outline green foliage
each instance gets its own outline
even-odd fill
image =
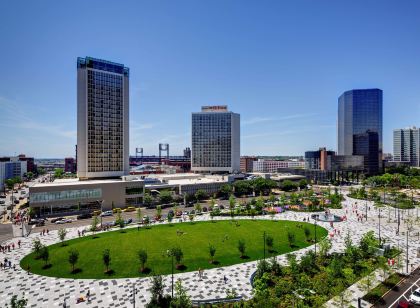
[[[72,267],[72,272],[76,271],[75,270],[75,264],[77,263],[79,256],[79,252],[75,249],[71,249],[69,250],[68,261]]]
[[[141,267],[141,271],[143,272],[145,268],[145,265],[147,261],[148,257],[147,251],[144,249],[139,249],[137,253],[138,257]]]
[[[289,180],[285,180],[281,185],[282,190],[287,191],[289,191],[296,190],[298,186],[299,185]]]
[[[106,268],[106,272],[109,272],[109,267],[111,260],[110,251],[109,249],[105,249],[102,254],[102,256],[103,262]]]
[[[209,248],[209,254],[211,258],[211,262],[213,263],[214,261],[214,257],[216,250],[215,246],[214,246],[210,244],[209,245],[208,250]]]
[[[38,239],[40,238],[37,238],[33,240],[32,245],[32,251],[35,253],[36,257],[39,257],[41,249],[43,246],[40,240]]]
[[[171,191],[165,190],[164,190],[160,192],[159,196],[159,200],[161,204],[166,204],[171,203],[173,199]]]
[[[54,171],[54,177],[57,178],[62,178],[64,173],[64,169],[62,168],[55,168]]]
[[[201,189],[200,189],[195,192],[195,197],[197,201],[201,201],[208,198],[208,196],[207,192]]]
[[[311,231],[309,227],[307,226],[304,227],[304,232],[306,240],[309,241],[311,237]]]
[[[148,207],[149,206],[153,203],[153,198],[149,193],[145,193],[143,199],[143,204]]]
[[[25,298],[23,293],[22,299],[21,297],[20,300],[17,295],[13,295],[11,299],[10,298],[10,303],[6,303],[6,308],[23,308],[27,307],[27,305],[28,299]],[[8,305],[10,304],[10,306]]]
[[[240,253],[241,258],[245,256],[246,246],[246,244],[244,240],[240,239],[239,241],[238,239],[238,243],[237,246],[238,250]]]
[[[137,222],[140,224],[142,220],[142,211],[140,207],[139,206],[136,210],[136,214]]]
[[[287,234],[287,239],[290,247],[293,247],[294,246],[296,241],[296,237],[294,232],[288,231]]]
[[[176,308],[187,308],[192,307],[192,305],[191,300],[182,284],[181,280],[177,280],[176,284],[175,285],[175,293],[174,297],[171,302],[171,307]]]
[[[47,246],[43,246],[40,251],[39,254],[40,258],[43,260],[44,260],[46,266],[48,264],[49,256],[49,251]]]
[[[124,228],[125,224],[124,219],[123,220],[121,212],[117,212],[115,223],[117,225],[121,227],[119,228]]]
[[[90,229],[94,234],[96,232],[98,228],[97,226],[99,222],[99,219],[97,215],[94,215],[92,219],[92,221]]]
[[[182,249],[179,247],[173,247],[170,252],[175,258],[177,265],[180,265],[184,256]]]
[[[58,231],[58,235],[61,242],[63,242],[67,234],[67,230],[63,228],[60,228]]]
[[[251,193],[252,193],[252,186],[250,181],[244,180],[239,180],[241,181],[236,181],[233,185],[235,189],[235,193],[237,196],[241,196],[248,195]]]
[[[270,253],[272,251],[274,243],[274,238],[270,235],[266,235],[266,239],[265,239],[267,247],[268,247]]]

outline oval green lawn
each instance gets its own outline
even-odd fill
[[[166,256],[166,251],[173,247],[180,247],[184,255],[182,262],[185,266],[184,271],[193,271],[231,265],[260,259],[263,255],[263,231],[270,235],[274,238],[274,252],[265,254],[266,256],[283,254],[309,246],[304,234],[304,227],[308,226],[311,231],[311,237],[314,237],[314,225],[302,222],[258,220],[239,220],[238,223],[227,221],[180,223],[169,225],[158,225],[147,229],[141,227],[139,232],[136,228],[123,229],[124,233],[120,230],[97,234],[95,238],[88,236],[67,241],[63,247],[60,243],[49,246],[49,262],[52,266],[43,270],[44,260],[35,259],[33,252],[22,259],[21,265],[24,270],[30,264],[30,271],[34,273],[47,276],[71,278],[121,278],[145,276],[147,275],[139,272],[139,263],[137,253],[138,249],[146,249],[148,256],[146,267],[157,274],[171,274],[171,259]],[[68,261],[68,251],[73,248],[79,250],[79,257],[76,267],[81,271],[75,274],[71,274],[71,267]],[[110,275],[104,273],[105,268],[102,259],[102,251],[110,248],[111,260],[110,268],[114,273]],[[237,246],[239,239],[245,240],[246,246],[246,259],[241,259]],[[215,258],[218,262],[214,264],[209,264],[209,243],[216,248]],[[292,249],[288,243],[287,236],[288,231],[294,232],[296,239],[295,245]],[[326,236],[327,232],[324,228],[317,226],[317,236],[318,240]],[[177,235],[177,230],[181,231],[183,235]],[[175,269],[175,273],[183,272]]]

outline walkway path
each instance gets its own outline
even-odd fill
[[[28,274],[19,267],[19,261],[30,252],[33,239],[39,237],[42,243],[48,245],[58,242],[57,231],[51,231],[49,235],[30,234],[29,238],[20,238],[22,242],[21,248],[5,254],[0,254],[0,262],[5,257],[11,260],[16,266],[16,270],[8,269],[0,271],[0,307],[4,307],[14,294],[21,296],[23,292],[28,300],[28,307],[62,307],[64,299],[69,307],[132,307],[132,290],[134,284],[138,291],[136,298],[136,307],[143,307],[150,299],[150,278],[141,278],[98,280],[78,279],[77,280],[46,277],[33,274]],[[188,290],[189,295],[196,300],[205,299],[224,298],[228,290],[235,289],[238,295],[248,298],[252,297],[252,290],[249,279],[256,268],[256,261],[221,268],[205,270],[203,279],[199,280],[197,272],[180,273],[175,275],[175,281],[181,279],[183,284]],[[332,251],[342,251],[344,247],[344,238],[348,230],[353,240],[357,244],[362,235],[369,230],[377,230],[377,219],[369,218],[367,222],[358,222],[356,216],[350,213],[346,222],[337,223],[333,226],[339,230],[341,235],[332,239]],[[397,241],[400,240],[400,247],[403,247],[403,235],[395,236],[395,227],[392,223],[388,225],[383,218],[382,236],[388,238],[388,242],[397,245]],[[275,215],[274,219],[300,221],[311,216],[307,213],[287,212]],[[420,264],[416,254],[416,249],[420,246],[420,242],[412,240],[410,244],[409,256],[413,263]],[[76,305],[76,298],[86,294],[89,289],[91,294],[90,301]],[[166,286],[165,292],[170,293],[170,282],[171,276],[167,275],[163,278]],[[77,237],[77,228],[68,229],[67,239]],[[293,252],[299,257],[314,246]],[[345,215],[345,209],[331,211],[340,216]],[[286,265],[286,256],[277,256],[280,263]],[[348,199],[344,202],[346,206],[350,206],[356,201]],[[197,221],[209,219],[209,215],[197,217]],[[377,215],[376,210],[370,209],[368,216]],[[330,229],[329,223],[318,223],[324,227]],[[222,280],[225,275],[228,279],[227,284]],[[256,219],[271,219],[271,217],[259,217]],[[230,217],[224,217],[219,219],[230,219]],[[17,243],[17,238],[13,241]]]

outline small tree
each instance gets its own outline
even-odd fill
[[[40,241],[39,238],[35,238],[37,239],[34,239],[32,245],[33,243],[33,247],[32,249],[36,256],[36,258],[39,258],[40,257],[40,253],[41,249],[43,246]]]
[[[116,224],[117,225],[121,227],[119,228],[124,228],[125,224],[124,219],[123,220],[121,212],[118,212],[116,218],[115,222]]]
[[[321,258],[325,258],[328,254],[332,246],[332,244],[330,240],[326,238],[319,242],[319,253],[321,257]]]
[[[232,194],[229,198],[229,207],[232,220],[234,216],[235,198]]]
[[[178,308],[188,308],[192,307],[192,303],[190,298],[187,293],[185,288],[182,285],[182,284],[181,280],[177,280],[176,284],[175,285],[175,295],[171,302],[171,307]]]
[[[10,308],[23,308],[27,307],[27,306],[28,299],[26,299],[23,292],[23,295],[21,299],[19,299],[17,295],[13,295],[10,301]],[[9,308],[9,306],[6,302],[6,308]]]
[[[290,247],[293,247],[295,243],[296,239],[295,234],[293,232],[289,231],[287,232],[287,236],[288,242]]]
[[[244,240],[240,239],[238,242],[238,243],[237,247],[239,252],[240,252],[240,257],[243,258],[244,258],[246,249],[246,245]]]
[[[109,273],[109,267],[111,260],[110,251],[109,249],[105,249],[103,252],[102,256],[104,265],[105,265],[106,269],[106,273]]]
[[[200,203],[196,203],[195,208],[196,213],[201,213],[202,209],[202,208]]]
[[[92,221],[91,227],[91,231],[92,231],[94,235],[95,233],[98,229],[97,224],[98,226],[99,220],[99,219],[97,215],[94,215]]]
[[[139,206],[136,210],[136,215],[138,224],[140,224],[142,220],[142,211],[140,207]]]
[[[67,230],[63,228],[61,228],[60,230],[59,228],[58,235],[62,246],[65,244],[63,243],[67,233]]]
[[[271,235],[266,235],[266,239],[265,239],[267,247],[268,247],[268,251],[271,252],[273,251],[274,239]]]
[[[171,253],[175,258],[177,266],[178,269],[182,264],[181,264],[183,257],[183,251],[178,247],[174,247],[173,249],[172,247]]]
[[[304,229],[304,233],[307,243],[310,239],[311,235],[311,231],[309,227],[307,226],[305,226]]]
[[[156,210],[156,217],[158,221],[161,217],[162,213],[162,209],[161,205],[157,205]]]
[[[145,270],[145,265],[147,261],[148,255],[147,256],[147,251],[143,249],[140,249],[138,252],[138,256],[141,268],[140,269],[141,272],[144,272]]]
[[[369,293],[371,290],[373,286],[375,278],[373,274],[371,273],[366,276],[366,277],[361,280],[361,284],[360,285],[363,290],[367,293]]]
[[[192,224],[195,216],[194,214],[193,214],[189,214],[189,219]]]
[[[43,246],[40,251],[40,257],[43,261],[44,259],[45,265],[44,264],[45,268],[48,264],[49,256],[49,251],[47,246]]]
[[[163,294],[165,286],[163,282],[163,279],[161,275],[154,275],[151,280],[151,298],[150,307],[158,307],[162,306],[161,303],[163,298]]]
[[[70,264],[72,268],[72,273],[76,272],[75,271],[75,266],[78,260],[79,256],[79,252],[75,249],[70,249],[69,252],[68,261]]]
[[[215,256],[216,249],[213,245],[209,244],[209,251],[210,259],[211,257],[210,263],[214,263],[214,254]]]

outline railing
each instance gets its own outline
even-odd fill
[[[235,302],[242,300],[242,296],[236,296],[238,297],[228,298],[222,298],[199,300],[192,300],[192,305],[195,307],[200,307],[201,305],[210,304],[211,304],[230,303]]]

